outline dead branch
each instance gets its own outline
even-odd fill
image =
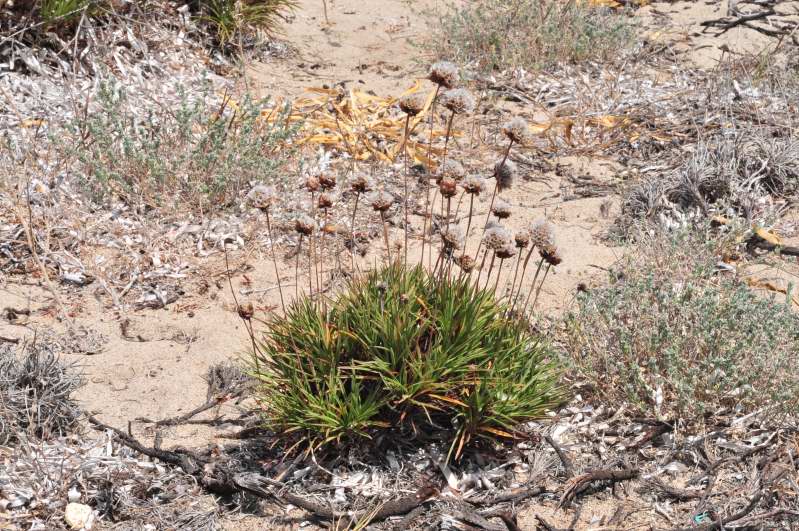
[[[558,456],[564,468],[565,473],[567,478],[573,477],[573,467],[572,463],[570,459],[563,450],[551,437],[547,435],[544,439],[554,450]]]
[[[597,470],[580,475],[575,477],[569,481],[559,503],[559,508],[563,507],[574,499],[576,495],[594,481],[609,481],[614,483],[639,477],[640,469],[622,469],[620,470]]]
[[[546,491],[543,487],[538,486],[536,487],[521,487],[503,491],[489,498],[481,499],[471,499],[463,500],[474,506],[488,507],[492,507],[499,504],[509,502],[518,502],[541,494]]]
[[[706,28],[703,32],[710,28],[719,28],[722,30],[715,34],[716,37],[722,35],[731,29],[737,26],[742,25],[755,20],[763,19],[776,14],[776,12],[770,8],[763,11],[747,14],[741,14],[737,17],[731,20],[727,17],[703,21],[700,25]]]
[[[646,480],[645,485],[653,490],[679,501],[687,501],[695,499],[702,498],[704,492],[696,490],[691,490],[679,488],[669,485],[658,479],[653,479]]]
[[[759,490],[752,498],[746,506],[739,511],[727,517],[720,519],[719,521],[699,526],[684,528],[675,528],[670,531],[709,531],[720,530],[726,525],[737,521],[743,518],[753,511],[762,498],[763,492]]]

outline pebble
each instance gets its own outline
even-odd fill
[[[65,513],[65,520],[70,529],[76,530],[85,529],[90,529],[93,519],[93,511],[90,506],[78,503],[69,503],[66,508]]]

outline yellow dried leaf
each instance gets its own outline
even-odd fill
[[[773,232],[761,227],[755,227],[754,230],[755,235],[756,235],[763,240],[774,245],[780,246],[784,245],[780,237]]]

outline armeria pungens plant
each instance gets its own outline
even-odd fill
[[[550,348],[517,319],[507,317],[507,309],[496,300],[492,291],[478,289],[466,278],[435,276],[421,267],[406,268],[398,262],[354,280],[338,297],[323,306],[308,298],[298,299],[283,315],[273,318],[253,359],[252,371],[262,384],[259,397],[268,421],[313,449],[328,444],[361,437],[370,438],[380,430],[393,430],[414,437],[440,432],[451,444],[450,456],[458,457],[466,444],[477,437],[514,437],[518,423],[539,417],[563,400],[558,371],[552,361]]]

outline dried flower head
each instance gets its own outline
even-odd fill
[[[506,219],[510,217],[512,212],[512,209],[510,204],[503,200],[499,198],[495,200],[492,210],[492,212],[498,219]]]
[[[274,188],[270,186],[260,185],[255,185],[246,196],[246,200],[249,205],[260,210],[267,210],[276,202],[277,198]]]
[[[318,208],[323,209],[327,209],[333,206],[333,199],[331,195],[327,193],[320,193],[318,200]]]
[[[373,190],[374,186],[372,180],[367,176],[363,174],[359,174],[351,181],[350,185],[353,192],[360,194],[369,192]]]
[[[318,191],[320,187],[320,183],[318,178],[314,176],[308,176],[305,181],[304,186],[308,192],[312,193]]]
[[[462,187],[467,194],[471,194],[478,195],[482,192],[485,186],[485,180],[477,175],[470,175],[464,179],[461,183]]]
[[[528,247],[530,240],[530,232],[523,229],[515,233],[514,238],[516,245],[516,247],[522,249]]]
[[[462,270],[466,273],[470,273],[474,269],[475,265],[474,259],[470,256],[464,254],[458,258],[458,264]]]
[[[459,73],[458,68],[454,63],[447,61],[440,61],[435,63],[431,66],[428,78],[432,82],[449,89],[454,88],[457,84],[459,80]]]
[[[510,140],[515,143],[522,145],[526,145],[530,143],[531,139],[531,134],[527,122],[523,119],[519,117],[516,117],[505,123],[502,127],[502,133]]]
[[[247,301],[239,305],[237,309],[238,314],[240,318],[247,321],[252,319],[254,315],[254,307],[251,301]]]
[[[426,98],[424,94],[416,92],[418,93],[412,93],[401,97],[399,101],[399,106],[402,111],[411,116],[415,116],[423,111],[426,103]]]
[[[440,103],[452,112],[456,114],[468,114],[473,112],[476,104],[473,96],[466,89],[452,89],[444,93],[440,98]]]
[[[448,198],[454,197],[457,193],[457,181],[450,177],[443,177],[439,182],[439,190],[443,197]]]
[[[502,191],[511,188],[518,173],[518,169],[515,163],[509,160],[502,161],[500,160],[494,165],[494,176],[497,183],[498,191]]]
[[[516,255],[517,251],[515,246],[512,244],[506,245],[495,251],[498,258],[503,259],[507,259],[511,258]]]
[[[549,264],[553,266],[557,266],[562,262],[562,258],[557,247],[553,242],[549,244],[539,248],[539,255]]]
[[[554,241],[554,236],[553,229],[550,223],[542,219],[533,223],[530,229],[530,240],[533,246],[540,249],[552,245]]]
[[[443,177],[450,177],[456,180],[462,179],[465,175],[465,169],[462,164],[452,159],[448,159],[438,167],[436,174],[439,179]]]
[[[494,225],[486,230],[484,238],[484,241],[487,248],[495,251],[495,252],[504,247],[513,246],[513,242],[512,237],[508,230],[499,225]]]
[[[318,178],[320,185],[323,190],[330,190],[336,187],[337,179],[335,175],[331,173],[321,173]]]
[[[301,214],[295,221],[295,230],[299,233],[306,236],[312,234],[316,228],[316,224],[313,218],[307,215]]]
[[[394,197],[390,194],[384,191],[380,191],[372,194],[369,199],[369,202],[374,210],[380,212],[385,212],[391,207],[394,202]]]
[[[448,249],[461,250],[465,240],[464,232],[458,225],[451,225],[441,229],[440,234],[444,247]]]

